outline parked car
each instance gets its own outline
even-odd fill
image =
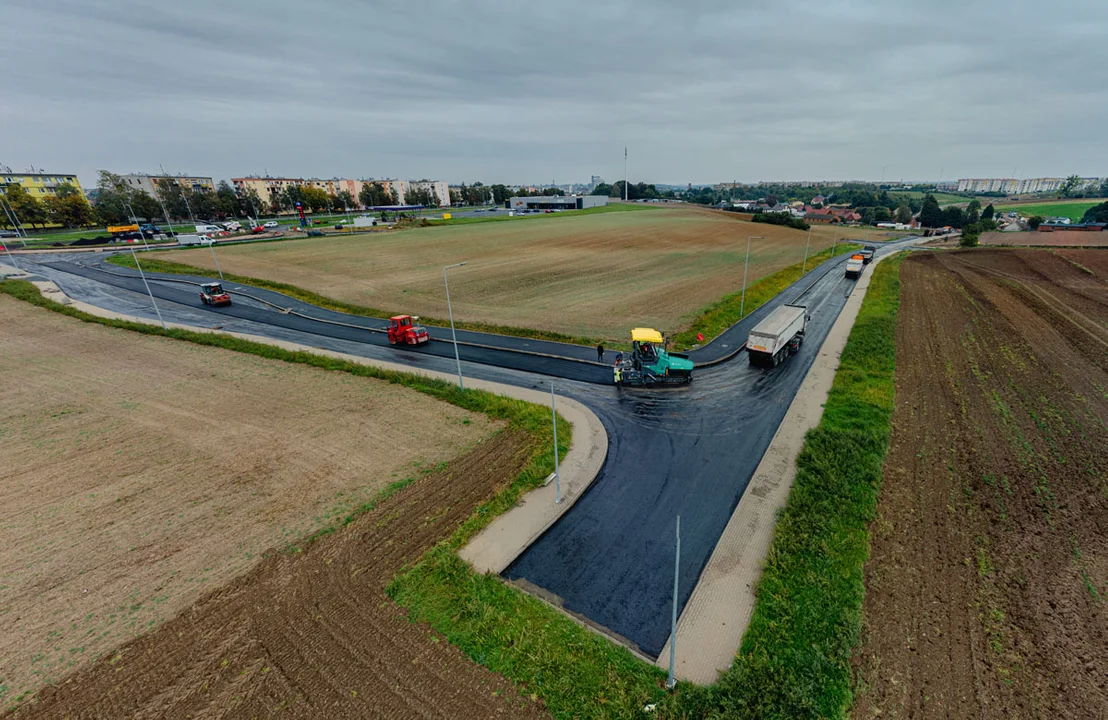
[[[278,227],[278,223],[273,220],[264,223],[264,228],[270,229],[274,229]]]

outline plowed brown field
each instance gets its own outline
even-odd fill
[[[891,441],[865,575],[863,642],[855,657],[858,685],[853,717],[980,718],[1047,717],[1108,718],[1108,282],[1108,254],[1093,250],[982,250],[914,255],[903,263],[897,336],[896,403]]]
[[[333,535],[311,544],[301,553],[271,555],[246,576],[205,598],[155,631],[120,648],[116,653],[46,691],[27,714],[36,718],[271,718],[522,718],[546,716],[543,706],[520,693],[510,682],[469,661],[461,652],[424,626],[412,622],[384,593],[385,586],[402,566],[413,561],[467,517],[499,484],[518,473],[532,452],[526,434],[506,430],[441,471],[422,478]]]
[[[50,683],[41,702],[19,709],[19,716],[112,718],[250,715],[285,701],[289,716],[449,716],[455,707],[472,717],[529,715],[512,686],[400,617],[380,589],[401,562],[411,559],[471,511],[475,500],[518,472],[522,440],[487,419],[397,385],[87,324],[0,295],[0,680],[0,712]],[[340,518],[393,480],[420,477],[403,495],[301,555],[262,556]],[[472,448],[448,473],[427,473]]]
[[[671,333],[685,328],[699,309],[740,288],[748,236],[762,236],[751,243],[749,282],[803,260],[807,232],[769,224],[742,222],[734,214],[695,208],[667,208],[578,216],[547,217],[335,237],[232,246],[217,249],[222,271],[292,284],[329,297],[364,306],[440,318],[447,318],[442,266],[466,260],[469,265],[449,271],[454,317],[460,320],[534,329],[626,342],[630,327],[647,325]],[[215,269],[209,250],[183,250],[159,255],[164,259]],[[836,229],[817,225],[812,232],[811,253],[828,248],[834,243]],[[863,237],[861,228],[837,236]]]

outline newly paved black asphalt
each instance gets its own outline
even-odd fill
[[[854,283],[843,278],[844,257],[823,264],[707,346],[689,353],[698,364],[719,363],[696,370],[694,383],[684,388],[618,390],[611,386],[611,369],[595,363],[595,349],[470,332],[457,333],[464,374],[527,387],[549,387],[549,378],[558,378],[558,391],[585,403],[602,421],[610,438],[606,464],[584,497],[504,572],[509,579],[525,580],[557,598],[569,610],[618,635],[648,655],[657,655],[668,637],[672,597],[675,517],[682,515],[682,549],[679,608],[683,608],[720,535]],[[212,278],[150,275],[151,286],[165,320],[263,335],[448,372],[454,371],[453,347],[448,341],[432,342],[422,348],[392,349],[379,331],[384,321],[330,312],[266,290],[225,282],[236,303],[227,309],[201,306],[195,286],[178,281],[207,282]],[[27,257],[71,296],[117,311],[153,317],[141,280],[132,271],[112,265],[100,266],[102,254]],[[801,352],[770,371],[751,367],[743,353],[726,362],[742,346],[751,327],[785,301],[806,304],[812,317]],[[449,330],[431,328],[432,337],[449,338]]]

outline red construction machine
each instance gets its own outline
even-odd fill
[[[408,315],[399,315],[390,318],[390,323],[387,329],[388,338],[391,345],[403,344],[408,345],[416,345],[428,342],[430,338],[428,331],[421,326],[414,324],[419,318]]]

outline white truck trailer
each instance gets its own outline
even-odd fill
[[[776,309],[754,327],[751,331],[746,345],[750,362],[755,365],[776,366],[790,355],[797,352],[802,342],[807,322],[810,317],[806,311],[806,306],[785,304]]]
[[[853,279],[859,277],[864,267],[865,261],[863,255],[856,253],[851,255],[847,262],[845,272],[845,277]]]
[[[203,235],[193,234],[182,234],[177,236],[177,240],[180,245],[209,245],[213,242],[211,239]]]

